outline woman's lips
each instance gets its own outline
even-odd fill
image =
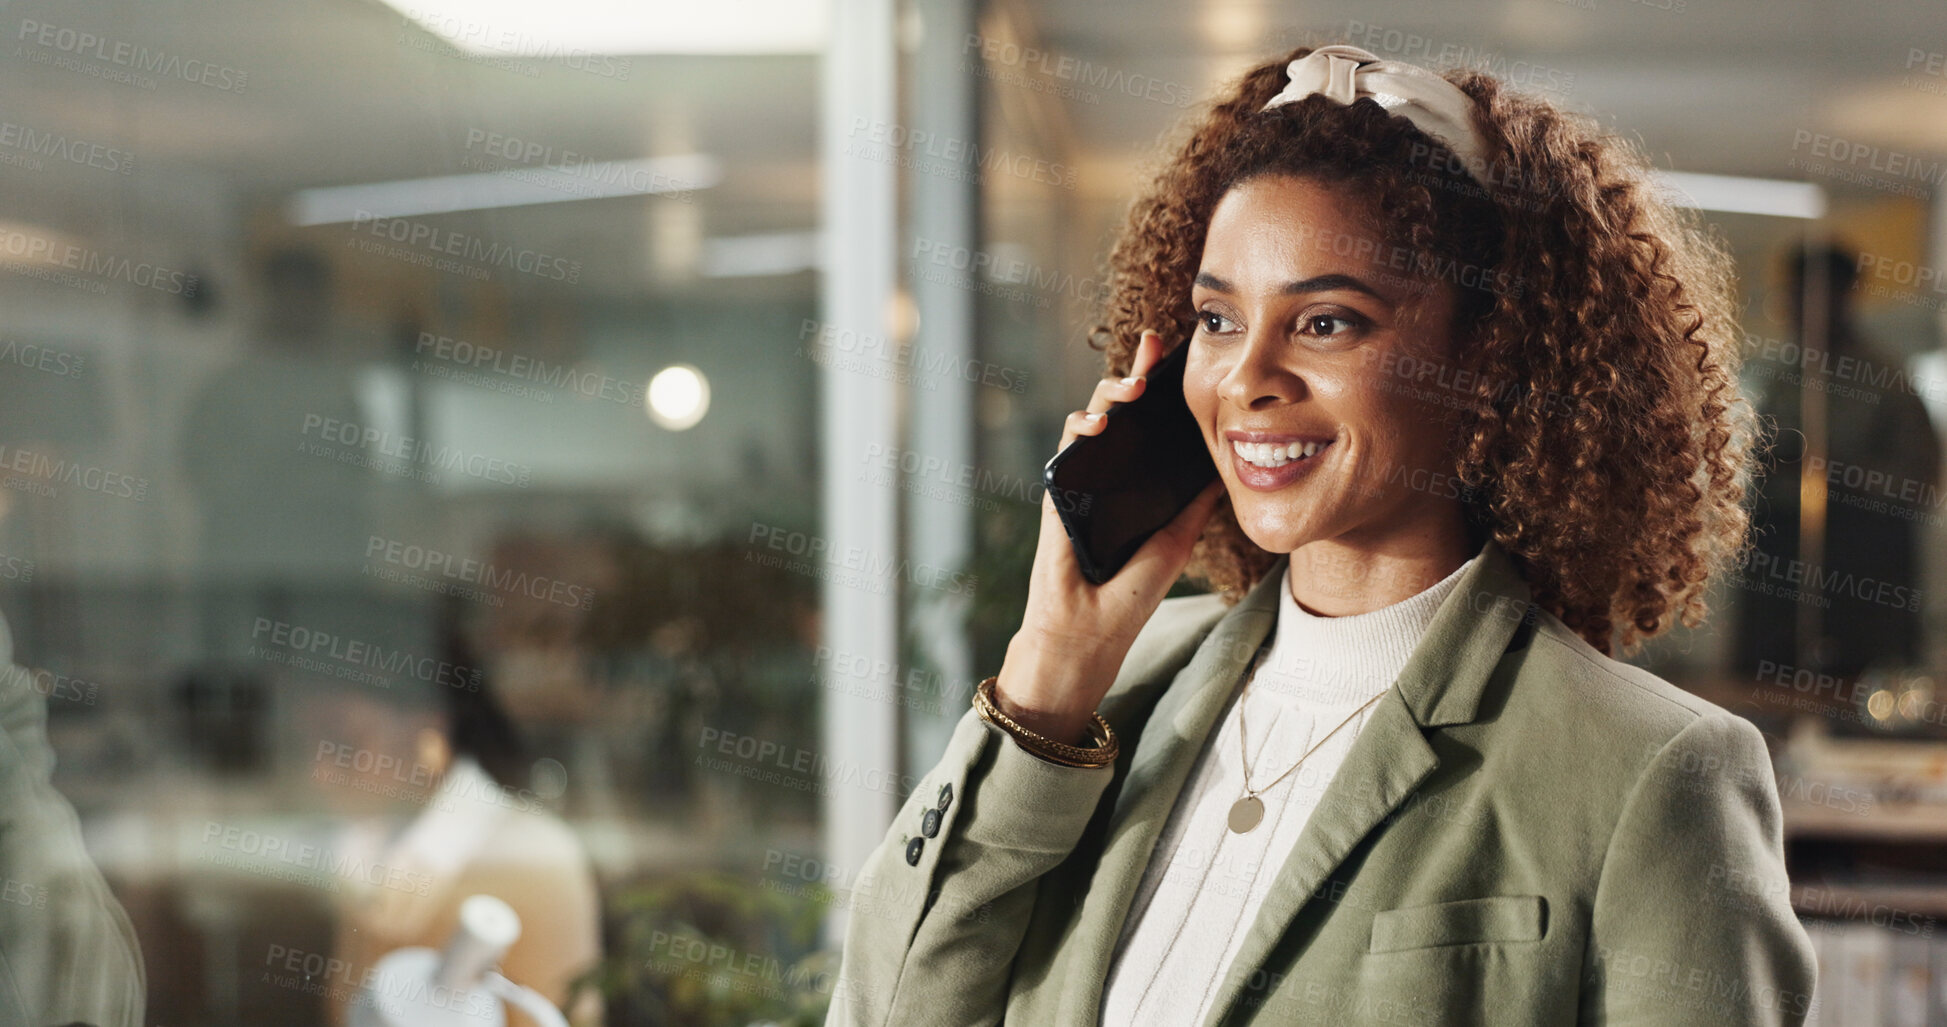
[[[1332,446],[1331,438],[1305,438],[1294,435],[1271,435],[1233,431],[1225,434],[1225,440],[1231,449],[1231,472],[1245,488],[1263,493],[1280,490],[1308,474]],[[1293,457],[1293,450],[1300,453]]]

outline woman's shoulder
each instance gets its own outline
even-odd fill
[[[1763,736],[1749,720],[1680,688],[1651,671],[1602,654],[1553,616],[1545,613],[1535,618],[1533,630],[1519,632],[1487,681],[1476,717],[1440,728],[1436,749],[1466,755],[1452,764],[1510,835],[1549,839],[1574,873],[1602,873],[1600,861],[1575,860],[1609,851],[1620,836],[1666,838],[1671,830],[1714,831],[1712,845],[1741,852],[1763,845],[1778,823],[1775,776]],[[1454,798],[1455,808],[1469,808],[1467,799]]]
[[[1718,769],[1770,770],[1762,735],[1748,720],[1711,701],[1679,687],[1650,670],[1603,654],[1552,614],[1543,614],[1519,659],[1503,714],[1515,725],[1529,728],[1590,759],[1610,758],[1638,770],[1674,748],[1718,749]]]

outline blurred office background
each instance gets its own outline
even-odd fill
[[[47,704],[58,786],[79,809],[89,849],[136,925],[148,971],[151,1024],[335,1024],[370,958],[450,930],[452,896],[513,867],[550,883],[503,886],[530,928],[509,971],[573,1007],[581,1024],[817,1023],[836,967],[830,941],[858,866],[1019,623],[1045,459],[1101,369],[1082,341],[1110,237],[1161,137],[1249,63],[1305,43],[1347,42],[1413,63],[1483,67],[1635,137],[1728,241],[1742,268],[1748,394],[1789,430],[1754,502],[1767,535],[1703,628],[1664,638],[1635,659],[1757,722],[1774,746],[1796,902],[1820,948],[1822,1024],[1946,1024],[1947,738],[1939,430],[1947,411],[1942,309],[1947,293],[1947,16],[1936,3],[1503,0],[1488,3],[1003,0],[722,0],[718,3],[20,0],[7,6],[0,70],[0,611]],[[428,849],[399,843],[443,815],[466,821]]]

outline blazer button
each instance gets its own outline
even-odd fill
[[[953,800],[953,788],[951,783],[943,784],[938,794],[937,809],[943,813],[949,808]]]
[[[924,844],[923,838],[914,837],[908,843],[905,853],[906,862],[911,866],[916,866],[920,859]]]
[[[921,828],[923,835],[927,838],[932,838],[936,836],[940,827],[942,816],[940,809],[930,809],[923,812]]]

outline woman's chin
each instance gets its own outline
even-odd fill
[[[1309,525],[1296,525],[1282,519],[1263,519],[1239,515],[1239,526],[1247,538],[1260,549],[1275,554],[1287,554],[1322,537],[1316,529]]]

